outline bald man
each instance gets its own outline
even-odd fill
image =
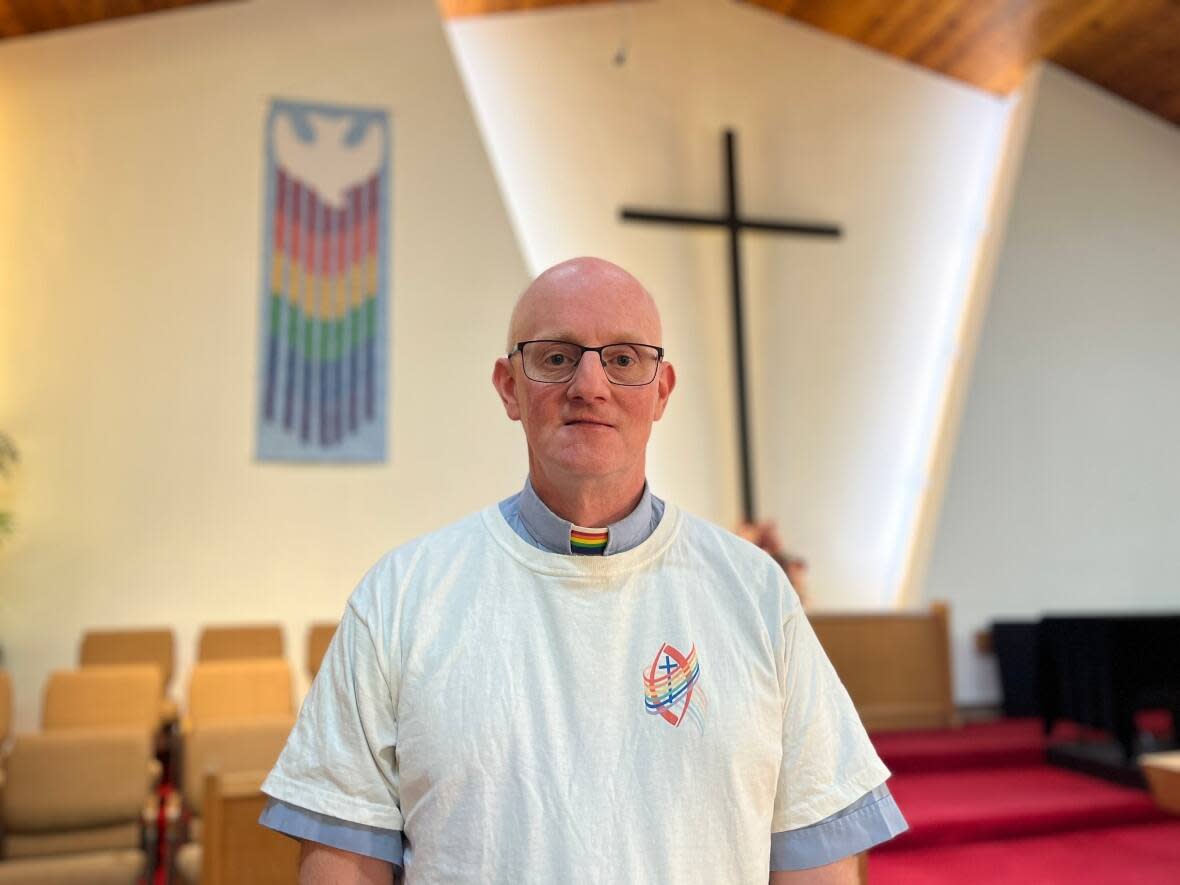
[[[670,885],[856,882],[855,854],[906,829],[885,784],[887,776],[779,565],[753,545],[654,496],[646,484],[646,444],[677,383],[663,352],[659,314],[650,295],[632,275],[607,261],[581,257],[548,269],[523,293],[512,312],[506,354],[495,361],[492,381],[509,418],[523,425],[530,473],[521,492],[458,523],[395,549],[374,565],[355,591],[282,755],[262,788],[271,798],[261,822],[302,840],[301,883],[389,883],[404,869],[406,883],[602,883]]]

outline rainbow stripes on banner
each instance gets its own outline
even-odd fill
[[[334,461],[383,461],[386,456],[386,408],[389,154],[390,122],[385,111],[275,100],[271,104],[267,124],[267,187],[262,292],[262,351],[257,452],[259,460]]]

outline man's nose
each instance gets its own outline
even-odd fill
[[[595,398],[600,398],[605,396],[610,387],[610,383],[606,376],[600,353],[585,350],[569,384],[568,393],[570,397]]]

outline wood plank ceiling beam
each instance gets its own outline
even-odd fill
[[[614,0],[436,0],[444,18],[457,18],[520,11],[533,11],[550,7],[580,5],[609,2]]]
[[[1041,59],[1048,60],[1180,126],[1180,0],[740,0],[995,93],[1006,94],[1021,83],[1029,68]],[[0,37],[12,37],[113,18],[223,0],[0,0]],[[624,0],[436,0],[443,15],[450,18]]]
[[[1048,56],[1049,60],[1126,99],[1180,126],[1180,3],[1175,0],[1136,0],[1110,6]]]
[[[15,37],[129,16],[224,0],[0,0],[0,37]]]
[[[1035,62],[1047,59],[1173,122],[1180,125],[1180,0],[745,0],[776,13],[1001,95],[1017,87]]]

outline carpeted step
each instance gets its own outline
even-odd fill
[[[928,847],[911,850],[870,852],[868,864],[869,882],[873,885],[945,885],[949,883],[970,883],[974,885],[1175,885],[1180,881],[1180,819],[1172,818],[1161,822],[962,845]]]
[[[1049,742],[1068,742],[1081,740],[1110,741],[1107,735],[1067,722],[1059,722],[1048,739],[1044,734],[1041,720],[1034,718],[1013,718],[965,725],[959,728],[887,732],[874,733],[871,737],[878,753],[891,771],[897,774],[1007,767],[1021,767],[1043,763]],[[1167,711],[1152,711],[1137,713],[1136,723],[1142,733],[1153,735],[1159,741],[1170,737],[1171,719]]]
[[[873,733],[872,740],[876,750],[890,770],[896,774],[1006,767],[1021,767],[1040,764],[1045,761],[1046,741],[1038,719],[1007,719],[993,722],[966,725],[960,728],[931,730]]]
[[[1147,793],[1045,765],[1006,769],[992,769],[895,775],[888,784],[911,829],[878,849],[881,853],[928,846],[989,841],[1141,823],[1165,818]]]

